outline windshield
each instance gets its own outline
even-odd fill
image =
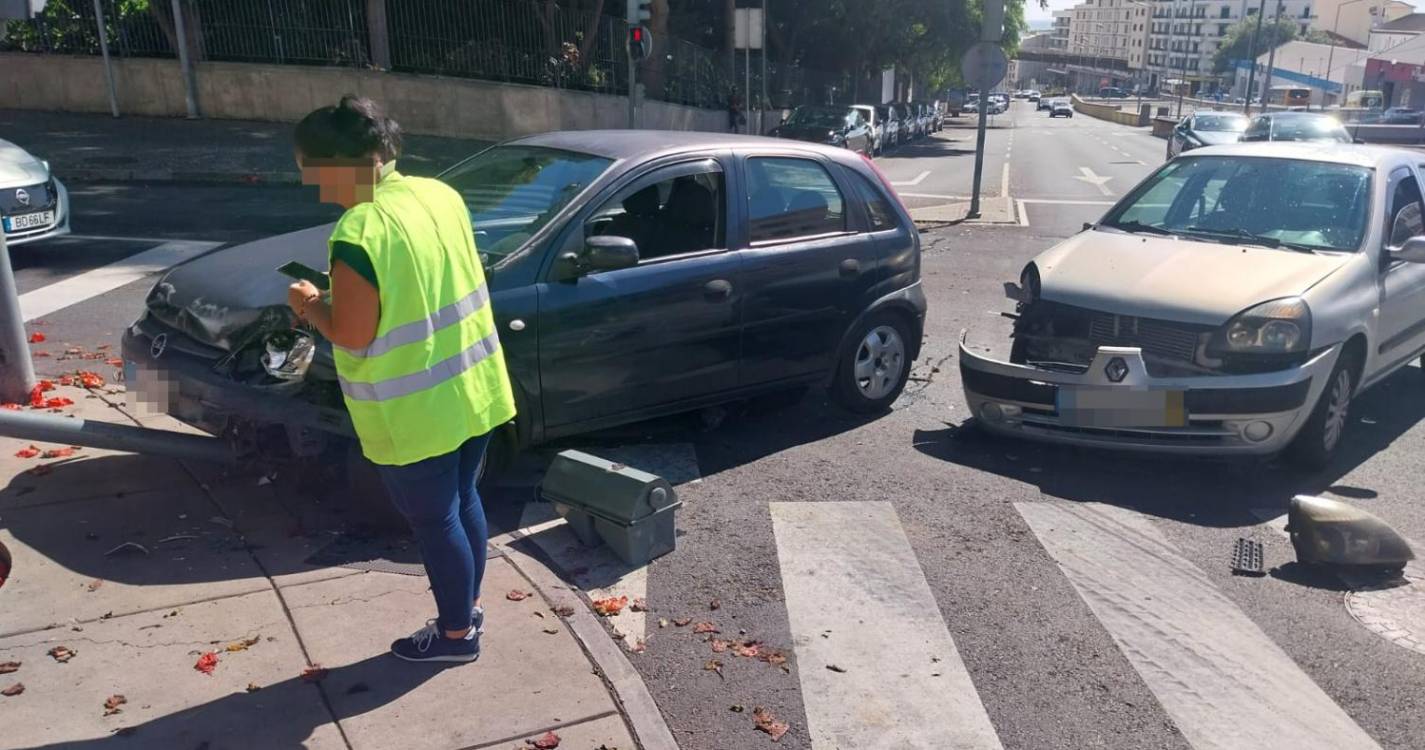
[[[582,190],[601,175],[611,165],[611,160],[587,154],[540,147],[510,145],[491,148],[452,168],[439,177],[461,194],[470,212],[477,248],[486,264],[514,252],[543,227]]]
[[[844,110],[804,108],[797,108],[787,120],[787,125],[812,127],[837,128],[845,124],[847,114]]]
[[[1152,176],[1109,213],[1100,226],[1138,233],[1169,234],[1212,241],[1286,247],[1291,249],[1354,251],[1360,247],[1367,226],[1371,170],[1360,166],[1302,160],[1224,156],[1180,157]]]
[[[1301,117],[1277,118],[1272,131],[1272,140],[1338,140],[1342,142],[1350,142],[1350,137],[1342,125],[1334,119],[1324,117]]]
[[[1245,116],[1219,115],[1196,115],[1194,124],[1196,130],[1207,131],[1217,131],[1240,132],[1245,131],[1249,121]]]

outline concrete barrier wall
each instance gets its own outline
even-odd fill
[[[198,97],[204,117],[294,122],[318,106],[333,104],[345,93],[362,94],[382,103],[407,131],[420,134],[496,140],[555,130],[619,128],[627,126],[627,101],[624,97],[532,86],[447,77],[413,75],[344,68],[210,62],[197,64]],[[109,111],[102,59],[96,57],[0,53],[0,108],[101,113]],[[150,59],[114,60],[119,107],[122,114],[179,117],[187,115],[183,81],[177,61]],[[726,113],[646,100],[643,107],[641,127],[652,129],[726,131]]]
[[[1143,124],[1138,111],[1129,112],[1121,111],[1118,105],[1112,105],[1091,103],[1074,95],[1071,99],[1075,111],[1095,118],[1135,127]]]

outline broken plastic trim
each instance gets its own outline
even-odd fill
[[[1298,495],[1290,503],[1287,529],[1299,562],[1306,564],[1320,564],[1391,569],[1399,569],[1415,557],[1407,541],[1382,520],[1370,513],[1343,502],[1314,496]]]

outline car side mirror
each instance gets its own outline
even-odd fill
[[[1401,247],[1390,251],[1390,258],[1394,261],[1401,261],[1409,263],[1425,263],[1425,236],[1415,236],[1406,240]]]
[[[637,265],[640,259],[639,251],[635,241],[629,238],[615,235],[601,235],[586,238],[584,248],[579,257],[579,264],[584,271],[608,271],[624,269]]]

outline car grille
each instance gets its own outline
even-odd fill
[[[1140,348],[1146,353],[1169,359],[1191,362],[1194,358],[1201,338],[1208,331],[1203,327],[1139,317],[1118,315],[1093,311],[1089,313],[1089,339],[1096,346],[1119,346]]]
[[[47,182],[42,184],[25,186],[18,188],[0,188],[0,214],[11,215],[27,213],[52,208],[56,200],[57,193],[52,182]],[[28,194],[29,200],[27,204],[20,201],[17,197],[17,190],[22,190]]]

